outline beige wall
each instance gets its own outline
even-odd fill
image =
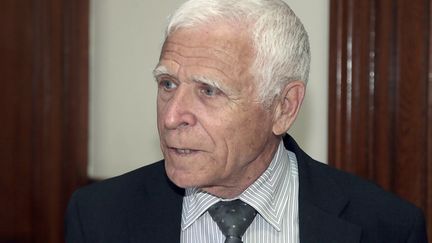
[[[161,0],[91,0],[91,35],[90,101],[89,177],[104,178],[120,174],[162,158],[159,148],[156,124],[156,111],[155,106],[156,86],[150,73],[157,62],[163,36],[163,31],[168,15],[183,1]],[[328,42],[328,0],[286,0],[303,21],[310,35],[312,50],[312,65],[306,100],[296,124],[290,132],[307,152],[321,161],[326,161],[327,155],[327,92]]]

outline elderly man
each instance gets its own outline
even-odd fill
[[[185,3],[171,18],[159,62],[154,72],[158,88],[157,106],[160,143],[164,160],[112,179],[83,188],[75,193],[68,208],[66,238],[68,242],[151,242],[218,243],[226,242],[263,243],[327,242],[335,243],[368,242],[427,242],[422,213],[415,207],[363,180],[328,167],[315,161],[305,154],[286,133],[296,118],[304,96],[310,61],[308,37],[301,22],[284,2],[277,0],[192,0]]]

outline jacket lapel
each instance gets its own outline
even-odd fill
[[[329,169],[325,165],[319,164],[302,151],[291,137],[288,134],[284,139],[285,147],[296,154],[298,163],[299,175],[299,217],[300,239],[300,243],[315,243],[320,242],[343,243],[349,242],[352,243],[360,242],[361,234],[361,228],[344,220],[342,217],[344,208],[348,206],[349,200],[340,189],[336,182],[324,172]]]

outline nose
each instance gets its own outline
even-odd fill
[[[189,94],[187,90],[179,88],[176,92],[174,96],[165,104],[165,109],[161,112],[164,112],[163,116],[164,118],[164,124],[165,128],[170,129],[174,129],[185,128],[190,127],[196,125],[197,119],[193,111],[193,94]]]

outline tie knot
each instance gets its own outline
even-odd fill
[[[253,220],[256,214],[256,210],[246,203],[238,199],[231,201],[221,201],[215,204],[208,209],[208,211],[213,219],[217,224],[219,228],[226,237],[226,243],[231,242],[237,242],[242,243],[241,239],[246,230],[249,226]]]

